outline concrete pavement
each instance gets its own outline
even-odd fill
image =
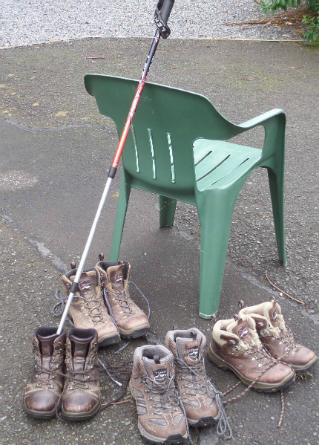
[[[97,415],[92,421],[76,424],[65,424],[56,420],[41,422],[26,418],[21,407],[23,389],[32,366],[31,338],[36,327],[58,323],[51,313],[56,289],[61,288],[60,276],[81,254],[98,204],[117,139],[113,125],[98,114],[94,101],[83,89],[83,75],[89,71],[135,78],[139,77],[150,43],[149,39],[88,39],[81,41],[2,50],[0,54],[0,204],[2,221],[0,228],[1,325],[2,329],[0,444],[104,444],[144,443],[138,432],[133,402],[116,405]],[[283,108],[287,114],[286,217],[288,267],[278,265],[266,174],[262,171],[255,172],[244,187],[235,209],[219,317],[228,318],[237,312],[237,301],[243,298],[247,304],[257,304],[275,294],[298,341],[319,352],[318,275],[319,214],[318,209],[318,103],[319,47],[295,43],[283,43],[169,39],[160,43],[148,80],[194,91],[206,95],[229,120],[240,123],[273,108]],[[174,229],[158,229],[157,198],[133,191],[120,256],[132,264],[132,278],[150,301],[152,333],[148,339],[135,340],[121,353],[115,356],[116,346],[100,351],[101,360],[118,364],[131,360],[134,348],[146,341],[163,341],[165,334],[174,324],[182,328],[197,326],[210,338],[212,323],[198,317],[199,252],[199,225],[195,209],[179,203]],[[318,444],[318,364],[309,374],[285,391],[285,413],[282,426],[277,428],[281,408],[279,394],[264,395],[251,391],[239,400],[227,405],[236,445],[271,444]],[[117,175],[86,264],[95,265],[99,251],[109,252],[120,175]],[[207,372],[223,392],[237,382],[236,376],[218,370],[207,362]],[[213,428],[201,431],[192,430],[193,441],[198,444],[223,444]],[[273,291],[265,278],[265,270],[273,281],[286,292],[305,301],[306,308]],[[110,401],[119,391],[103,375],[103,401]],[[256,130],[242,143],[259,144],[263,135]]]

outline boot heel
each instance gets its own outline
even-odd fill
[[[228,370],[229,368],[229,366],[227,366],[226,362],[216,355],[216,353],[212,350],[211,346],[209,346],[208,353],[208,359],[216,366],[222,370]]]

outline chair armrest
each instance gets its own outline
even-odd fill
[[[243,129],[243,131],[257,127],[255,126],[266,124],[267,122],[268,121],[276,116],[282,115],[285,116],[285,112],[283,110],[279,109],[273,109],[256,117],[249,120],[239,125],[238,126]]]

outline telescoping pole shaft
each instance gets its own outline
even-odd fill
[[[66,305],[63,312],[57,332],[58,336],[62,332],[73,298],[77,289],[83,271],[87,256],[93,240],[97,225],[109,191],[112,181],[116,174],[118,165],[126,142],[133,119],[145,84],[150,67],[155,53],[161,36],[165,38],[169,35],[169,29],[167,26],[167,21],[175,0],[160,0],[157,6],[155,15],[160,22],[157,24],[157,28],[140,80],[135,93],[129,113],[120,138],[119,143],[110,168],[104,190],[87,240],[85,246],[75,277],[70,290]]]

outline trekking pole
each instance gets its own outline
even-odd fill
[[[155,11],[154,18],[155,24],[157,28],[152,43],[145,65],[130,108],[114,157],[112,164],[108,173],[108,178],[91,228],[75,277],[71,287],[67,302],[61,318],[61,320],[56,334],[61,334],[73,298],[78,286],[84,267],[85,262],[92,242],[101,213],[109,191],[112,181],[115,177],[120,159],[126,142],[133,119],[142,93],[151,64],[159,42],[161,37],[166,39],[170,34],[170,30],[167,23],[169,17],[175,0],[159,0]]]

